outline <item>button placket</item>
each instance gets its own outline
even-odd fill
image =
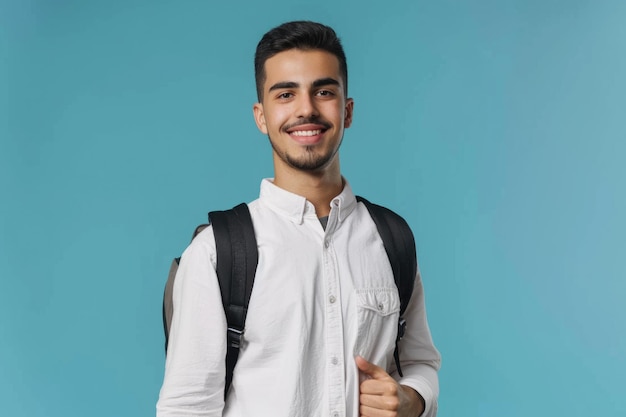
[[[325,278],[327,303],[326,304],[326,345],[328,381],[328,405],[332,416],[343,416],[345,412],[345,392],[344,369],[340,364],[344,363],[343,357],[344,349],[342,314],[341,310],[339,278],[336,255],[331,244],[332,235],[337,224],[337,218],[338,210],[333,206],[330,213],[323,243],[324,272]]]

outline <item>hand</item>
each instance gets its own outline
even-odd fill
[[[356,356],[356,362],[358,369],[370,378],[360,383],[359,412],[361,417],[409,417],[420,416],[424,410],[424,400],[416,391],[409,387],[398,384],[385,370],[375,365],[370,363],[360,356]]]

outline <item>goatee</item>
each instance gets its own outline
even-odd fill
[[[314,146],[307,146],[303,148],[304,154],[298,157],[294,157],[286,152],[281,151],[274,143],[268,134],[268,138],[275,153],[279,158],[289,166],[295,169],[305,171],[317,171],[325,167],[335,156],[339,147],[330,150],[324,154],[317,153]]]

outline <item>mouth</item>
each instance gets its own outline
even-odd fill
[[[285,130],[290,136],[295,141],[303,145],[312,145],[318,143],[322,138],[324,134],[328,129],[328,126],[323,125],[317,123],[313,124],[306,124],[290,127]]]
[[[319,135],[321,134],[323,130],[321,129],[317,129],[315,130],[297,130],[290,132],[289,131],[290,135],[302,137],[309,137]]]

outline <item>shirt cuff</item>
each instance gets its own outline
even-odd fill
[[[399,384],[410,387],[416,391],[424,399],[425,407],[424,411],[419,417],[436,417],[438,408],[438,380],[433,380],[432,376],[437,379],[436,371],[430,367],[424,366],[424,368],[429,368],[421,370],[427,374],[423,375],[422,373],[404,376],[406,377],[399,379]],[[428,375],[429,370],[435,375]]]

